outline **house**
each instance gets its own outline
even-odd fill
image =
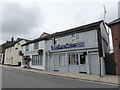
[[[108,24],[110,26],[112,33],[113,42],[114,54],[115,61],[116,73],[118,75],[120,75],[120,18],[117,19],[113,21]]]
[[[21,45],[26,43],[27,41],[28,43],[28,40],[20,38],[16,38],[18,39],[12,43],[12,44],[7,47],[6,46],[5,53],[5,59],[4,64],[7,65],[20,65],[21,64],[22,58],[21,53],[20,55],[22,48],[21,50]]]
[[[24,55],[22,62],[22,65],[20,66],[25,67],[26,66],[27,67],[28,66],[32,68],[44,70],[46,70],[46,46],[45,48],[47,37],[50,35],[46,33],[44,33],[38,38],[33,40],[28,42],[28,43],[23,44],[22,47]]]
[[[11,41],[7,41],[1,45],[0,46],[0,63],[3,64],[4,64],[5,51],[6,48],[14,42]]]
[[[106,72],[105,65],[105,58],[107,53],[109,53],[109,35],[106,29],[106,26],[104,22],[103,21],[99,21],[94,23],[93,23],[75,28],[60,32],[55,33],[50,35],[51,37],[47,40],[46,45],[47,55],[46,59],[47,63],[46,68],[48,70],[65,72],[78,73],[83,73],[99,75],[103,76]]]
[[[106,27],[103,21],[100,21],[86,25],[74,28],[60,32],[57,32],[52,34],[48,34],[44,33],[38,38],[31,41],[27,43],[22,45],[23,52],[25,59],[25,60],[22,60],[22,67],[23,67],[27,64],[28,66],[28,63],[31,68],[42,69],[40,70],[57,71],[65,72],[78,73],[83,73],[101,75],[105,75],[106,72],[105,67],[105,59],[106,55],[109,51],[109,39],[108,37],[109,35],[106,29]],[[25,58],[27,58],[30,57],[29,61]]]

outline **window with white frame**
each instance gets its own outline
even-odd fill
[[[8,48],[10,49],[10,53],[11,52],[11,48],[13,47]]]
[[[79,40],[79,33],[76,33],[76,40]]]
[[[75,40],[79,40],[80,36],[79,38],[79,33],[75,33],[77,34],[72,34],[71,37],[72,42],[77,41]]]
[[[9,48],[8,47],[7,52],[9,52]]]
[[[34,50],[39,49],[39,42],[35,42],[34,45]]]
[[[33,55],[32,58],[32,65],[38,65],[43,66],[43,55]]]
[[[63,66],[64,64],[65,66],[65,54],[60,54],[59,57],[59,64]]]
[[[79,59],[78,58],[78,54],[69,54],[68,57],[69,61],[69,65],[78,65]]]
[[[25,47],[25,51],[29,51],[29,45],[26,45]]]
[[[58,44],[58,39],[57,38],[53,38],[52,40],[53,44],[54,45]]]
[[[71,37],[72,42],[76,40],[75,35],[76,34],[72,34]]]

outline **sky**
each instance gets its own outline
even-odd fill
[[[52,33],[62,31],[80,26],[98,21],[104,19],[104,9],[103,4],[105,7],[107,12],[105,15],[105,21],[108,23],[118,18],[118,1],[120,0],[0,0],[0,44],[1,44],[6,41],[11,39],[11,37],[18,38],[23,38],[27,39],[32,40],[39,37],[43,32]]]

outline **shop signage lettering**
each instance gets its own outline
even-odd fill
[[[75,43],[63,45],[51,46],[51,50],[57,50],[66,49],[79,47],[83,47],[84,46],[84,42],[77,42],[79,43]]]

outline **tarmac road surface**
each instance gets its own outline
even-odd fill
[[[2,88],[118,88],[118,86],[111,85],[99,83],[93,82],[87,82],[75,79],[72,79],[63,77],[48,75],[37,73],[28,72],[24,71],[17,70],[9,68],[3,68],[2,71]]]

